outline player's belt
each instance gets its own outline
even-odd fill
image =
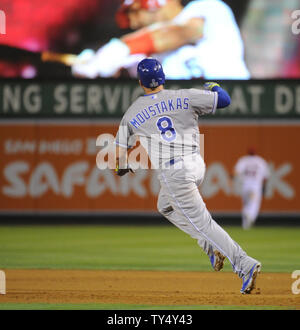
[[[165,166],[167,167],[171,165],[173,165],[178,162],[181,161],[183,161],[183,157],[181,156],[177,156],[179,157],[175,157],[171,159],[166,162],[165,161]],[[200,156],[200,152],[195,153],[191,154],[194,155],[196,154]]]
[[[165,166],[168,166],[173,165],[179,161],[183,160],[182,159],[182,157],[175,157],[177,158],[173,158],[166,162],[165,161]]]

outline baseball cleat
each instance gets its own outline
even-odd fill
[[[260,273],[261,267],[261,263],[257,262],[259,263],[255,263],[253,267],[251,269],[248,274],[244,275],[242,278],[243,282],[242,287],[240,291],[243,294],[250,294],[251,292],[255,287],[257,275]]]
[[[212,266],[215,271],[220,271],[223,267],[225,258],[226,257],[219,252],[220,251],[215,250],[213,254],[210,257],[210,261]]]

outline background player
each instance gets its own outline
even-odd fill
[[[183,7],[180,0],[125,0],[117,14],[117,21],[122,28],[130,28],[138,31],[125,35],[118,39],[114,38],[98,50],[95,54],[85,51],[78,57],[78,63],[73,66],[72,71],[75,76],[94,78],[99,77],[111,77],[117,75],[121,68],[126,68],[131,76],[136,76],[136,66],[141,59],[150,55],[158,58],[163,65],[166,77],[170,79],[187,79],[203,77],[207,79],[248,79],[250,76],[244,61],[243,44],[238,27],[230,7],[220,0],[196,0]],[[87,59],[82,64],[82,58]]]
[[[242,226],[244,229],[248,229],[253,226],[258,216],[261,204],[262,197],[264,194],[267,179],[270,175],[269,167],[266,161],[261,157],[255,154],[254,148],[249,148],[247,155],[240,158],[236,164],[234,170],[235,177],[240,185],[242,202]]]
[[[123,117],[116,137],[117,153],[117,166],[116,171],[118,175],[123,175],[130,171],[130,167],[127,162],[128,158],[127,151],[134,143],[134,139],[138,137],[142,146],[146,149],[152,164],[158,169],[158,177],[161,187],[157,204],[159,212],[175,225],[196,240],[209,257],[215,270],[220,270],[223,265],[223,258],[227,257],[236,273],[243,279],[241,293],[250,293],[255,285],[256,277],[262,265],[256,260],[248,256],[243,250],[212,218],[199,192],[198,187],[203,180],[205,172],[205,164],[200,154],[198,116],[213,113],[216,109],[228,106],[230,102],[230,96],[216,83],[205,83],[206,90],[193,89],[169,90],[164,90],[165,76],[161,65],[156,59],[148,58],[141,61],[138,66],[138,78],[145,95],[139,97],[129,108]]]

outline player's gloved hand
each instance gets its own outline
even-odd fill
[[[111,77],[117,73],[122,67],[126,59],[130,55],[130,51],[126,44],[117,38],[113,38],[105,45],[98,50],[89,60],[82,63],[76,62],[72,67],[72,71],[73,75],[75,75],[89,78],[104,77]]]
[[[94,57],[96,52],[94,50],[90,49],[84,49],[78,56],[77,54],[76,62],[72,65],[71,70],[73,75],[78,77],[95,78],[96,76],[93,69],[89,64],[89,62],[91,62]]]
[[[129,167],[128,167],[125,169],[120,169],[118,164],[115,170],[115,173],[119,176],[123,176],[129,172],[130,172],[134,173],[132,169]]]
[[[214,82],[208,82],[204,84],[204,89],[208,90],[212,90],[213,88],[217,86],[217,87],[221,87],[220,86],[218,83]]]
[[[83,50],[78,56],[77,54],[76,63],[83,63],[87,62],[92,59],[92,58],[95,54],[95,51],[91,49],[87,49]]]

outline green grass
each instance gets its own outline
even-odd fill
[[[200,249],[195,241],[175,227],[169,226],[76,226],[71,225],[67,226],[0,226],[0,269],[89,269],[150,270],[211,271],[210,264],[207,257]],[[300,227],[256,227],[248,231],[244,231],[239,227],[226,227],[225,229],[243,248],[250,255],[262,261],[264,272],[291,272],[300,268],[299,258],[300,252]],[[158,306],[111,304],[24,304],[4,303],[0,305],[0,310],[85,310],[184,310],[256,310],[293,309],[288,307],[268,306]],[[226,262],[224,271],[231,271],[231,266]]]
[[[198,246],[195,241],[175,227],[164,226],[75,226],[0,226],[0,269],[29,269],[33,268],[58,269],[78,269],[161,270],[206,271],[210,270],[210,265],[207,257]],[[300,253],[300,227],[257,227],[245,232],[239,227],[226,227],[227,232],[240,244],[247,253],[262,262],[264,272],[291,272],[300,267],[299,259]],[[225,267],[225,271],[232,271],[228,261]]]

